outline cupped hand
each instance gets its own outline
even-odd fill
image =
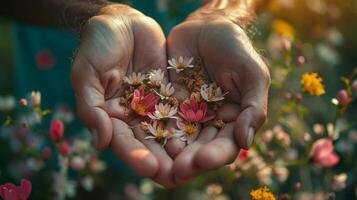
[[[165,68],[167,60],[166,55],[166,40],[161,28],[155,21],[130,7],[119,4],[111,4],[102,8],[98,15],[91,18],[85,26],[82,33],[80,46],[74,61],[72,73],[72,81],[75,92],[79,117],[90,130],[96,147],[101,150],[111,147],[113,152],[139,175],[152,178],[166,187],[173,187],[172,160],[166,153],[159,144],[144,139],[142,130],[135,125],[136,119],[127,119],[128,108],[121,106],[119,98],[123,91],[123,77],[134,72],[145,72],[153,68]]]
[[[225,17],[217,15],[213,16],[198,16],[193,15],[184,22],[175,27],[168,36],[168,58],[183,56],[194,57],[205,70],[211,80],[216,82],[227,91],[230,91],[226,99],[229,103],[222,107],[217,116],[224,119],[227,124],[221,131],[211,126],[204,128],[195,142],[188,146],[179,153],[175,152],[176,157],[174,163],[174,168],[175,178],[178,184],[184,183],[193,178],[198,174],[203,171],[215,169],[232,162],[239,152],[239,148],[247,149],[251,146],[255,132],[260,128],[266,119],[268,90],[270,83],[270,77],[268,68],[251,44],[249,39],[242,28]],[[171,78],[176,76],[175,72],[173,69],[170,73]]]

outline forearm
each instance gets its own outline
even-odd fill
[[[100,0],[10,0],[1,3],[0,10],[0,15],[13,19],[20,21],[37,25],[56,26],[66,28],[77,31],[79,31],[82,25],[91,17],[97,14],[101,8],[107,4],[106,1]]]
[[[270,1],[268,0],[209,0],[206,4],[196,11],[190,15],[188,19],[197,19],[206,18],[210,16],[216,17],[223,16],[231,20],[235,23],[240,25],[244,29],[253,22],[256,15],[256,11],[264,5]]]

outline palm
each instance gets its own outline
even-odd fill
[[[204,170],[213,169],[229,163],[236,157],[239,151],[237,146],[234,142],[234,136],[239,147],[244,148],[248,148],[247,139],[247,135],[249,127],[253,127],[256,131],[263,121],[266,109],[266,102],[267,88],[269,80],[269,72],[257,53],[255,52],[243,30],[233,23],[227,20],[215,19],[210,21],[194,20],[189,20],[179,25],[173,29],[168,38],[168,45],[169,57],[184,56],[193,56],[205,70],[211,80],[216,82],[229,92],[227,100],[232,103],[227,103],[218,113],[218,117],[222,118],[228,123],[225,128],[219,131],[210,126],[201,132],[197,142],[185,148],[181,154],[175,159],[174,168],[175,173],[178,172],[176,178],[184,181],[192,177],[200,171]],[[185,167],[185,170],[179,169]]]
[[[103,149],[110,146],[115,154],[125,162],[136,172],[140,175],[153,178],[160,183],[166,186],[172,186],[173,184],[170,178],[172,160],[160,146],[154,142],[144,140],[144,134],[140,129],[136,128],[132,129],[129,123],[134,123],[135,119],[128,119],[127,116],[128,109],[120,105],[119,98],[122,94],[123,90],[123,77],[133,72],[147,71],[151,68],[165,67],[166,59],[165,38],[161,29],[156,22],[136,11],[129,10],[125,10],[126,16],[116,14],[123,13],[123,9],[128,9],[124,6],[116,6],[104,11],[106,14],[93,17],[88,24],[82,39],[80,48],[75,60],[72,73],[73,85],[76,93],[79,116],[91,131],[99,149]]]

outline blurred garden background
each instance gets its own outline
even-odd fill
[[[57,30],[16,23],[0,17],[0,184],[10,182],[19,185],[22,179],[28,179],[32,184],[31,199],[208,199],[226,200],[231,199],[260,199],[261,194],[267,195],[265,199],[287,199],[312,200],[337,199],[357,199],[357,104],[355,100],[357,96],[357,0],[273,0],[262,11],[248,33],[259,53],[264,57],[270,68],[272,80],[269,102],[268,120],[255,138],[253,147],[248,151],[241,151],[234,163],[200,177],[187,186],[168,190],[164,189],[147,179],[142,179],[129,171],[121,161],[114,159],[110,152],[95,152],[86,129],[79,123],[75,113],[74,96],[63,95],[62,91],[71,91],[69,75],[71,60],[79,41],[68,32],[55,33],[68,38],[74,50],[63,53],[66,57],[54,57],[58,50],[23,42],[24,33],[51,33]],[[173,0],[156,6],[165,6],[169,9],[164,19],[159,19],[164,27],[165,32],[191,12],[191,6],[199,1],[186,0],[184,5],[179,6]],[[46,73],[58,73],[48,68],[67,68],[67,74],[58,74],[59,82],[52,89],[54,95],[47,95],[40,80],[46,80]],[[31,62],[25,63],[30,68],[41,70],[41,76],[36,76],[26,71],[19,72],[16,68],[19,56],[30,58]]]

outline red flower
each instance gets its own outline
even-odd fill
[[[31,182],[25,179],[23,179],[20,186],[17,186],[11,183],[7,183],[2,185],[0,185],[0,197],[5,200],[27,200],[29,197],[32,189],[32,185]]]
[[[62,121],[60,120],[55,120],[51,122],[50,131],[51,135],[53,139],[53,140],[57,142],[58,141],[62,138],[64,130],[64,125]]]
[[[340,90],[338,93],[337,97],[336,97],[339,103],[340,104],[344,106],[345,106],[351,103],[352,99],[348,94],[346,90]]]
[[[138,114],[142,116],[146,116],[147,114],[152,112],[155,110],[155,106],[158,102],[160,98],[153,93],[149,93],[149,94],[145,96],[143,87],[139,89],[136,89],[134,92],[133,98],[131,102],[131,108]]]
[[[23,98],[21,99],[20,100],[20,105],[23,106],[27,106],[28,104],[27,100]]]
[[[59,149],[59,150],[62,156],[67,156],[69,152],[70,148],[69,144],[65,141],[64,141],[60,144]]]
[[[340,158],[338,156],[334,151],[334,148],[331,139],[327,138],[316,140],[312,147],[311,151],[311,155],[313,162],[317,165],[325,167],[331,167],[337,164],[338,163]]]
[[[206,102],[202,102],[201,101],[200,106],[197,101],[193,99],[190,99],[189,104],[187,103],[182,103],[180,106],[180,110],[179,115],[187,121],[191,122],[200,123],[206,122],[214,118],[215,117],[214,115],[210,116],[206,116],[207,114],[207,104]]]
[[[249,156],[249,150],[240,150],[239,155],[238,155],[241,160],[246,160]]]
[[[52,67],[56,62],[54,57],[50,52],[48,49],[44,49],[36,54],[36,62],[39,68],[42,69],[48,69]]]
[[[42,152],[42,156],[46,159],[47,159],[51,156],[52,152],[52,151],[49,147],[45,147]]]

